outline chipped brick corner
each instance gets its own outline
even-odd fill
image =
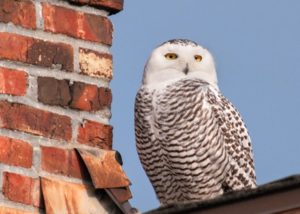
[[[110,51],[112,40],[113,27],[108,15],[117,13],[123,9],[123,0],[45,0],[41,1],[27,0],[0,0],[0,174],[1,189],[0,204],[0,213],[48,213],[131,213],[131,207],[128,201],[132,196],[129,188],[130,182],[118,161],[118,154],[113,149],[113,128],[109,123],[112,94],[108,84],[113,76],[113,58]]]

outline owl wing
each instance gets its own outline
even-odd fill
[[[173,189],[174,184],[173,177],[169,175],[166,169],[168,165],[163,157],[165,152],[161,146],[158,138],[158,134],[156,131],[154,123],[155,114],[153,102],[154,96],[155,91],[151,91],[146,88],[142,87],[138,92],[136,96],[135,103],[135,126],[136,146],[139,157],[142,165],[150,181],[153,186],[155,191],[158,198],[162,204],[166,203],[168,200],[168,191]]]
[[[227,187],[231,190],[237,190],[243,188],[254,188],[256,185],[256,178],[254,168],[253,153],[250,136],[249,135],[246,127],[239,113],[232,103],[228,100],[218,91],[212,89],[208,94],[208,98],[213,110],[215,115],[218,119],[220,127],[222,131],[227,152],[231,158],[231,169],[227,176],[226,183]]]
[[[162,168],[163,164],[160,159],[160,155],[159,154],[161,151],[154,132],[152,119],[153,111],[152,101],[153,97],[153,93],[145,88],[142,87],[138,92],[136,96],[135,103],[135,128],[136,146],[139,157],[142,165],[147,175],[155,189],[159,197],[161,184],[160,181],[161,180],[159,176],[162,176]]]

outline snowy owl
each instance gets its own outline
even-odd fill
[[[143,167],[153,186],[160,203],[164,205],[195,200],[205,200],[213,198],[225,192],[256,187],[256,180],[251,143],[246,127],[240,115],[233,105],[220,93],[217,83],[217,76],[213,58],[209,51],[191,40],[176,39],[165,42],[153,51],[145,66],[142,85],[136,96],[135,107],[135,130],[137,151]]]

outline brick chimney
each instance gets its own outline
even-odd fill
[[[131,208],[127,200],[131,197],[129,187],[130,183],[121,166],[120,154],[112,150],[112,128],[109,124],[112,95],[108,85],[112,77],[112,58],[111,51],[113,26],[108,16],[122,10],[124,0],[0,0],[0,184],[1,188],[0,197],[0,213],[48,213],[68,214],[75,213],[129,213]]]

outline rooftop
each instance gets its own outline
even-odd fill
[[[179,213],[194,214],[198,213],[205,214],[221,214],[228,213],[232,214],[239,213],[247,214],[260,213],[288,213],[292,214],[300,213],[300,175],[294,175],[282,179],[259,186],[255,189],[232,192],[227,193],[221,196],[211,200],[168,205],[157,209],[146,212],[146,214],[172,214]]]

